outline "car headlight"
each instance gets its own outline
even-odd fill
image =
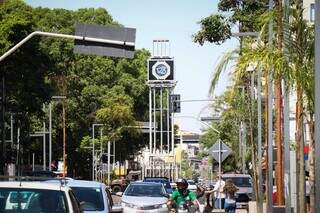
[[[167,208],[168,207],[166,203],[162,204],[158,204],[153,206],[154,209],[163,208]]]

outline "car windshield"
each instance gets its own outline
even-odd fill
[[[191,180],[189,180],[187,181],[189,185],[195,185],[195,182]]]
[[[125,192],[125,195],[128,196],[138,196],[155,197],[162,197],[164,196],[164,192],[161,184],[135,184],[133,185],[129,185],[129,186]]]
[[[72,187],[71,185],[71,187],[75,194],[77,198],[80,202],[84,202],[81,206],[84,211],[103,211],[104,209],[104,205],[102,191],[100,188],[92,187]]]
[[[0,212],[5,213],[16,213],[33,212],[56,213],[56,212],[63,213],[67,213],[67,204],[65,196],[63,192],[59,191],[35,189],[27,189],[5,188],[0,188]]]
[[[171,186],[169,181],[165,179],[150,178],[146,178],[145,177],[144,182],[151,182],[158,183],[162,183],[166,189],[171,189]]]
[[[236,186],[239,187],[252,187],[252,183],[250,178],[248,177],[227,177],[223,178],[224,180],[231,179]]]

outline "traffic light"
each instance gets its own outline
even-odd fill
[[[108,155],[106,154],[102,154],[101,159],[102,163],[108,163]]]
[[[180,98],[180,94],[174,94],[170,95],[170,112],[173,113],[180,113],[181,111]]]

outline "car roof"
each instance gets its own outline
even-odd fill
[[[251,178],[251,176],[247,174],[222,174],[221,177],[224,178],[231,177],[229,178],[235,177],[250,178]]]
[[[146,179],[155,180],[153,179],[160,180],[161,179],[170,180],[166,177],[144,177],[145,181]]]
[[[163,186],[163,184],[162,183],[152,182],[133,182],[129,184],[132,185],[158,185]]]
[[[55,184],[46,182],[36,181],[1,181],[0,184],[0,188],[17,188],[39,189],[50,190],[63,191],[68,189],[68,187],[63,186],[59,181],[59,184]]]
[[[94,181],[78,180],[69,180],[71,181],[67,181],[67,185],[71,187],[100,187],[104,185],[103,183],[98,182]]]
[[[94,181],[78,180],[70,179],[65,181],[66,185],[70,187],[86,187],[90,188],[95,187],[100,187],[104,185],[105,184],[98,182]],[[48,180],[47,182],[50,183],[57,184],[60,182],[57,180]]]

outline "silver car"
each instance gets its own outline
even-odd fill
[[[92,212],[99,213],[104,213],[117,212],[122,210],[121,206],[120,209],[114,206],[111,195],[104,183],[89,181],[69,179],[64,181],[65,185],[71,188],[74,193],[76,197],[81,203],[81,207],[84,213],[88,213]],[[52,180],[46,182],[56,182],[58,181],[53,180]]]
[[[164,188],[163,184],[159,183],[143,182],[134,182],[129,185],[125,191],[122,196],[122,200],[121,204],[123,208],[123,213],[134,213],[132,212],[141,213],[167,213],[168,211],[167,202],[169,197],[166,192]]]
[[[80,205],[72,191],[69,187],[59,184],[53,184],[36,181],[5,181],[0,183],[0,213],[5,212],[16,213],[25,212],[40,213],[38,212],[55,213],[57,212],[62,213],[82,213]]]
[[[248,205],[248,203],[253,197],[254,196],[253,191],[252,179],[250,175],[246,174],[224,174],[220,177],[225,181],[228,179],[231,179],[235,185],[236,185],[239,190],[237,191],[235,197],[236,195],[237,208],[246,208]]]

